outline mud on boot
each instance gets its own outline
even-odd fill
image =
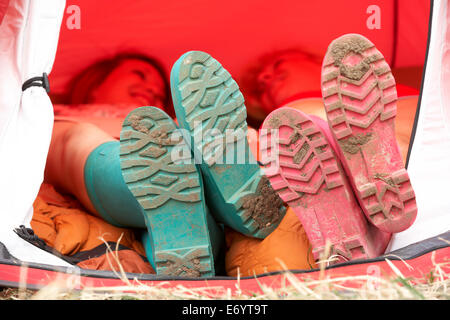
[[[369,221],[382,231],[394,233],[400,232],[411,226],[417,216],[417,208],[415,195],[396,140],[394,122],[397,110],[397,96],[395,80],[388,65],[383,56],[369,40],[359,34],[347,34],[333,41],[330,45],[323,61],[321,78],[323,99],[330,128],[337,143],[344,168],[349,177],[361,206]]]
[[[300,220],[304,228],[312,247],[312,252],[316,260],[323,259],[322,255],[326,248],[327,240],[331,245],[331,254],[341,257],[334,262],[340,262],[349,260],[374,258],[382,253],[376,242],[382,236],[380,231],[373,233],[357,201],[354,197],[351,186],[327,137],[318,125],[308,116],[299,110],[287,107],[283,107],[272,112],[265,120],[262,126],[260,139],[261,153],[261,159],[272,187],[279,195],[294,211]]]
[[[206,53],[197,51],[185,53],[174,65],[171,72],[171,87],[175,110],[180,126],[186,129],[187,140],[194,153],[195,159],[200,164],[204,179],[208,206],[215,217],[226,225],[246,235],[264,239],[276,228],[285,214],[286,210],[281,200],[273,190],[251,152],[247,140],[246,108],[244,104],[244,99],[237,84],[219,62]]]
[[[151,250],[146,250],[152,263],[158,275],[164,275],[194,277],[207,277],[215,275],[212,245],[208,227],[207,210],[205,205],[202,181],[200,171],[193,161],[174,161],[172,154],[173,147],[182,142],[182,136],[173,133],[178,129],[170,117],[160,109],[153,107],[143,107],[134,110],[127,116],[123,123],[120,138],[120,162],[124,180],[130,190],[141,206],[148,232]]]

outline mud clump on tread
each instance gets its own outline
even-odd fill
[[[373,177],[374,179],[378,179],[381,180],[387,184],[395,188],[399,187],[398,186],[393,180],[392,177],[385,178],[389,175],[388,174],[378,173],[376,173]]]
[[[360,150],[362,145],[367,144],[365,143],[369,142],[372,137],[372,133],[370,132],[365,134],[358,134],[349,138],[339,141],[339,143],[342,149],[345,153],[354,154],[358,153]]]
[[[340,69],[342,74],[346,76],[348,78],[354,80],[360,80],[366,72],[370,69],[370,65],[365,62],[367,61],[364,61],[355,67],[352,67],[344,65],[341,65]]]
[[[331,53],[333,57],[335,66],[339,66],[349,51],[360,54],[372,46],[364,39],[359,37],[353,36],[355,37],[340,39],[336,41],[331,49]]]
[[[143,117],[134,114],[129,117],[128,121],[131,127],[135,130],[146,134],[153,138],[153,142],[157,144],[161,147],[164,145],[178,144],[182,140],[181,136],[177,141],[172,142],[172,140],[166,128],[160,128],[159,130],[155,130],[151,131],[146,125],[142,123]]]
[[[168,132],[163,129],[159,129],[161,130],[156,130],[151,133],[150,132],[150,137],[154,138],[154,142],[160,146],[158,147],[162,147],[162,145],[166,145],[170,144],[171,140],[167,133]]]
[[[192,269],[182,265],[181,270],[185,273],[183,274],[189,277],[200,277],[201,275],[199,270],[197,269]]]
[[[316,148],[317,152],[318,153],[320,154],[325,152],[326,150],[326,145],[322,145],[324,146],[320,146]]]
[[[128,120],[132,128],[137,131],[144,133],[149,133],[149,128],[141,124],[142,117],[134,114],[130,116]]]
[[[309,151],[310,147],[306,142],[294,156],[293,159],[293,163],[298,164],[301,162],[307,153]]]
[[[243,208],[249,213],[260,229],[263,229],[269,227],[275,223],[279,222],[281,218],[280,209],[283,205],[283,202],[276,192],[272,188],[267,178],[263,177],[260,182],[257,189],[256,194],[247,196],[243,201]]]
[[[276,116],[275,116],[271,118],[268,123],[269,123],[269,125],[275,128],[279,128],[281,125],[281,120]]]
[[[299,132],[295,132],[290,136],[289,140],[291,141],[288,143],[292,144],[296,143],[298,140],[302,138],[302,136]]]
[[[192,262],[194,268],[190,268],[184,265],[179,265],[170,261],[167,262],[163,264],[161,264],[161,267],[166,267],[165,274],[173,276],[179,276],[181,275],[189,277],[199,277],[201,276],[200,267],[200,263],[199,259],[193,259]]]
[[[356,54],[361,54],[372,46],[368,41],[363,38],[358,37],[354,36],[349,38],[340,39],[334,43],[330,51],[334,61],[334,65],[340,69],[341,74],[348,78],[352,80],[360,80],[366,73],[370,68],[370,64],[376,60],[372,57],[368,57],[364,58],[361,62],[354,66],[343,65],[343,60],[350,51]]]

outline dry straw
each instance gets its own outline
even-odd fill
[[[330,256],[328,259],[321,259],[318,263],[320,270],[318,279],[300,279],[287,269],[283,261],[277,260],[284,271],[282,274],[281,285],[276,288],[263,284],[255,277],[261,292],[250,294],[245,294],[241,287],[241,280],[239,276],[236,278],[234,295],[228,288],[210,286],[199,288],[190,288],[180,285],[168,288],[166,287],[169,282],[163,282],[156,285],[149,285],[134,279],[130,282],[120,264],[117,246],[114,251],[107,243],[107,258],[111,267],[120,266],[113,271],[123,282],[123,286],[105,287],[81,286],[76,274],[70,279],[57,279],[37,292],[26,289],[26,265],[22,268],[20,289],[6,289],[0,292],[0,299],[66,300],[117,300],[130,299],[145,300],[149,299],[192,300],[211,300],[215,299],[228,300],[294,300],[382,300],[415,299],[450,299],[448,288],[450,284],[450,276],[443,271],[449,269],[450,261],[436,264],[434,251],[431,257],[432,270],[421,279],[406,278],[400,271],[389,259],[385,259],[393,272],[394,276],[377,276],[367,275],[336,277],[329,277],[326,268],[335,257],[330,255],[330,245],[326,246],[324,256]],[[406,262],[400,259],[409,269],[413,268]],[[347,285],[351,281],[351,286]]]

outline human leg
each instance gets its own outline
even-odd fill
[[[93,205],[87,193],[84,177],[85,164],[91,152],[105,142],[117,141],[99,128],[91,124],[60,120],[54,122],[53,132],[45,169],[45,181],[52,184],[59,189],[74,195],[91,213],[98,215],[97,211]]]

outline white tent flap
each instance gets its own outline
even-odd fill
[[[449,1],[434,1],[433,15],[430,41],[418,121],[414,142],[411,152],[408,170],[412,184],[416,194],[418,212],[416,220],[410,228],[394,236],[388,251],[399,249],[405,246],[440,234],[450,230],[450,197],[448,183],[450,179],[450,61],[450,34],[448,29],[450,20]]]
[[[22,225],[29,226],[33,211],[32,206],[42,182],[45,165],[53,124],[53,106],[44,88],[33,86],[22,93],[22,85],[27,79],[50,72],[55,55],[59,32],[65,5],[65,0],[48,0],[44,1],[24,0],[9,1],[10,3],[0,28],[0,69],[2,73],[0,79],[0,174],[0,221],[0,242],[4,243],[11,254],[22,261],[64,265],[69,265],[56,257],[39,249],[19,238],[12,230]]]

